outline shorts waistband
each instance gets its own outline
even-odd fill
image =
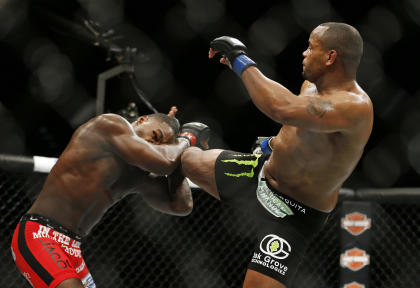
[[[308,206],[303,204],[302,203],[283,193],[274,188],[265,177],[264,172],[264,167],[266,163],[267,162],[265,162],[258,176],[259,181],[263,181],[270,190],[284,201],[286,202],[286,204],[291,206],[298,210],[303,211],[304,209],[305,213],[303,213],[307,215],[310,214],[305,212],[310,212],[311,216],[317,216],[321,218],[319,219],[326,219],[329,215],[331,213],[324,212]]]
[[[324,212],[308,206],[303,204],[300,202],[295,200],[291,197],[285,194],[280,192],[273,187],[266,178],[261,178],[261,181],[264,181],[269,189],[280,197],[287,202],[287,204],[291,203],[293,206],[293,204],[299,206],[300,210],[305,209],[308,213],[310,210],[312,217],[315,213],[315,215],[319,215],[321,217],[326,217],[331,213]]]
[[[67,236],[80,242],[82,240],[82,236],[68,229],[49,218],[38,214],[26,214],[21,217],[20,222],[29,221],[31,221],[39,223],[43,225],[51,228]]]

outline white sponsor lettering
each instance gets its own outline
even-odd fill
[[[290,256],[291,250],[291,245],[284,239],[278,236],[273,234],[269,234],[264,237],[260,243],[260,249],[262,253],[258,253],[254,252],[251,262],[268,268],[282,275],[286,275],[288,268],[285,264],[280,261]]]
[[[67,245],[69,245],[70,241],[70,238],[67,236],[60,233],[59,237],[57,241],[57,242]]]
[[[96,286],[94,282],[93,278],[89,272],[82,280],[82,282],[85,288],[96,288]]]
[[[261,265],[275,271],[280,274],[282,275],[286,275],[288,268],[287,266],[267,255],[262,259],[260,257],[262,256],[258,253],[254,253],[254,255],[251,261],[251,262],[256,264]]]
[[[62,244],[61,246],[65,251],[68,254],[75,257],[81,258],[81,250],[79,249],[72,248]]]
[[[76,273],[80,273],[85,267],[85,263],[86,262],[82,261],[81,265],[76,268]]]
[[[29,282],[32,287],[34,287],[33,283],[32,285],[30,274],[26,272],[25,272],[21,275],[23,275],[25,279]]]
[[[352,226],[361,227],[365,227],[369,225],[370,225],[370,221],[368,220],[356,221],[346,220],[342,222],[344,226]]]
[[[80,248],[81,243],[79,241],[75,240],[74,239],[71,246],[75,248]]]
[[[42,238],[47,238],[59,243],[66,253],[72,256],[79,258],[83,257],[82,256],[80,248],[81,243],[65,235],[64,234],[54,230],[51,230],[51,228],[41,225],[40,224],[38,232],[33,232],[33,239]],[[70,241],[71,243],[71,248],[70,245]]]
[[[261,253],[256,253],[254,252],[253,258],[256,259],[260,260],[261,258]]]
[[[33,232],[33,239],[42,238],[49,238],[49,233],[51,229],[51,228],[41,225],[39,225],[39,229],[37,233]]]

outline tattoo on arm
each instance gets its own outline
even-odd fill
[[[319,117],[320,119],[324,116],[327,111],[332,109],[331,104],[332,104],[330,100],[315,99],[312,97],[307,97],[309,102],[309,103],[306,107],[308,114],[314,115]]]

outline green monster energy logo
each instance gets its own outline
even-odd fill
[[[273,241],[270,246],[270,252],[274,253],[275,252],[279,249],[280,246],[279,241],[275,240],[277,241]]]
[[[235,163],[239,165],[250,166],[252,167],[250,172],[234,173],[227,173],[229,172],[224,173],[225,175],[233,177],[238,177],[245,176],[251,178],[253,178],[254,174],[254,168],[257,167],[258,163],[258,159],[263,155],[261,154],[253,154],[254,157],[255,155],[255,160],[242,160],[232,159],[222,160],[222,162],[230,162]],[[236,155],[232,155],[233,157],[244,156],[248,156],[250,155],[242,154],[238,154]]]

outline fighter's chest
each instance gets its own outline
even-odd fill
[[[129,166],[123,168],[119,176],[112,186],[111,189],[111,195],[113,200],[115,201],[123,198],[127,195],[132,193],[136,193],[139,188],[139,185],[144,177],[147,177],[148,173],[138,168]]]
[[[303,164],[305,165],[317,163],[318,165],[322,163],[328,163],[334,155],[336,148],[336,143],[333,135],[325,133],[319,133],[290,126],[284,126],[280,132],[274,144],[274,150],[278,150],[279,154],[283,154],[283,156]]]

